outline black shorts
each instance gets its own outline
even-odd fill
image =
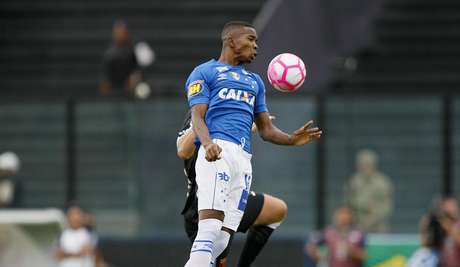
[[[264,197],[263,193],[256,193],[252,191],[251,192],[248,197],[247,204],[241,221],[237,231],[238,232],[246,233],[247,231],[254,223],[261,211],[264,203]],[[189,239],[193,242],[196,236],[198,229],[198,217],[197,198],[196,200],[184,214],[184,222],[185,230]]]

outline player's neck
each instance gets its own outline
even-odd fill
[[[230,65],[235,66],[237,66],[241,64],[241,63],[234,55],[234,54],[226,52],[226,50],[223,50],[218,60],[221,63]]]

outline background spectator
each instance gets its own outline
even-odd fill
[[[67,211],[68,228],[64,230],[60,237],[59,236],[58,245],[55,255],[59,262],[59,267],[96,267],[96,240],[89,230],[85,226],[87,218],[84,211],[76,204],[70,204]]]
[[[432,210],[426,215],[421,218],[420,226],[421,248],[416,251],[411,257],[408,262],[406,266],[409,267],[435,267],[439,266],[439,254],[441,250],[444,240],[446,232],[444,230],[441,224],[442,216],[439,210]]]
[[[18,194],[18,181],[15,181],[13,178],[19,170],[20,166],[20,161],[18,157],[15,153],[11,152],[6,152],[0,155],[0,207],[13,207],[18,206],[19,199]]]
[[[388,225],[387,221],[392,212],[393,202],[393,187],[390,179],[385,175],[378,171],[377,167],[378,161],[378,157],[376,153],[370,150],[366,149],[358,152],[356,159],[356,172],[350,179],[346,186],[345,193],[346,201],[351,208],[356,217],[357,224],[366,232],[379,233],[388,231]]]
[[[328,267],[361,267],[366,257],[365,247],[365,235],[353,224],[353,215],[351,209],[345,206],[337,209],[334,214],[334,224],[325,229],[323,233],[315,234],[312,235],[310,241],[306,247],[306,251],[311,258],[316,262],[320,262],[321,256],[319,250],[320,245],[325,244],[328,249]]]
[[[121,96],[132,96],[135,88],[142,80],[142,74],[134,51],[134,47],[132,42],[127,24],[123,21],[116,21],[113,27],[112,36],[113,40],[111,45],[105,52],[103,60],[103,77],[100,86],[100,91],[102,95]]]
[[[449,196],[442,199],[440,205],[441,216],[440,220],[443,227],[446,233],[446,237],[443,243],[441,253],[441,267],[460,267],[460,225],[458,209],[458,201],[453,197]]]

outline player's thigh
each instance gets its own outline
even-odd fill
[[[250,160],[251,159],[241,154],[241,155],[235,158],[238,160],[239,165],[233,169],[237,169],[231,180],[231,186],[229,194],[228,205],[226,213],[225,212],[224,226],[236,232],[244,213],[249,195],[252,178],[252,170]]]
[[[286,203],[282,200],[273,196],[264,193],[264,203],[262,208],[254,224],[255,225],[268,225],[282,221],[287,215],[287,211],[288,209]]]
[[[224,158],[211,163],[205,159],[205,150],[201,147],[198,153],[195,170],[196,170],[197,195],[198,199],[198,211],[207,210],[214,210],[225,211],[226,209],[230,188],[230,167],[227,160]],[[200,211],[200,220],[203,214]]]

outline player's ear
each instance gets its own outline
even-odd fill
[[[230,48],[234,48],[235,46],[235,42],[233,37],[231,36],[229,36],[227,40],[228,44],[228,45]]]

